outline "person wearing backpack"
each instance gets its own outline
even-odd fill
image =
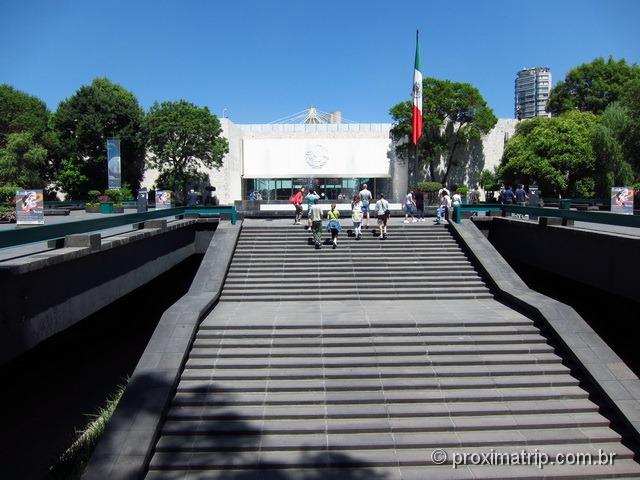
[[[383,240],[387,239],[387,225],[388,219],[390,215],[389,205],[388,201],[384,197],[384,193],[379,193],[379,199],[376,203],[376,207],[377,219],[380,231],[379,238]]]
[[[302,200],[303,202],[305,188],[301,187],[298,191],[290,197],[290,203],[294,205],[295,209],[295,214],[294,225],[301,225],[300,219],[301,220],[303,210],[302,205]]]
[[[341,230],[341,225],[339,221],[340,216],[340,212],[336,207],[336,203],[332,203],[327,215],[328,224],[327,229],[331,234],[331,239],[333,244],[332,248],[335,249],[337,248],[337,240],[338,234]]]
[[[311,188],[305,198],[308,208],[307,212],[308,220],[308,224],[305,228],[305,230],[310,230],[312,226],[311,210],[316,201],[320,199],[313,188]]]

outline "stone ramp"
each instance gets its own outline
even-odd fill
[[[389,239],[381,240],[373,235],[375,218],[370,229],[364,230],[362,240],[347,237],[346,226],[340,236],[337,250],[326,244],[319,251],[307,243],[311,236],[302,226],[282,225],[243,227],[221,297],[223,301],[352,300],[398,299],[491,298],[491,293],[447,228],[423,223],[389,226]],[[328,239],[330,235],[325,231],[322,238]]]
[[[534,478],[583,478],[640,477],[640,466],[598,409],[531,320],[492,299],[453,300],[220,302],[214,311],[202,322],[161,431],[147,475],[147,479],[331,479]],[[615,454],[614,466],[509,466],[451,466],[452,454],[490,454],[492,450],[501,454],[528,452],[591,454],[597,459],[599,451]],[[436,465],[432,453],[441,448],[450,455],[444,465]]]

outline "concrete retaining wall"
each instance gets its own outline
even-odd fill
[[[218,222],[202,222],[192,219],[168,223],[164,220],[137,231],[102,239],[99,234],[70,236],[65,240],[65,247],[4,262],[0,266],[0,364],[12,359],[53,335],[69,327],[146,283],[197,252],[197,245],[208,243]],[[203,242],[199,237],[206,237]]]
[[[507,260],[511,259],[603,290],[636,301],[640,301],[640,290],[632,274],[640,269],[640,239],[616,234],[582,230],[558,226],[546,226],[501,218],[493,218],[489,230],[489,240]]]

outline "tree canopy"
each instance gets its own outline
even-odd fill
[[[423,133],[418,144],[418,152],[419,158],[415,158],[413,145],[408,141],[402,143],[402,139],[407,139],[411,136],[412,122],[412,103],[408,101],[396,104],[389,110],[395,124],[391,131],[393,138],[399,143],[395,151],[399,157],[415,163],[412,168],[420,169],[426,166],[431,180],[440,180],[446,184],[453,164],[455,153],[466,146],[470,140],[479,140],[482,135],[488,133],[498,121],[492,110],[486,103],[479,91],[470,84],[427,77],[423,79]],[[440,179],[436,167],[441,163],[441,158],[444,158],[445,167]]]
[[[219,168],[222,164],[224,155],[228,152],[228,141],[221,136],[222,130],[218,118],[209,111],[207,107],[198,107],[184,100],[180,101],[157,103],[152,106],[146,118],[146,129],[148,137],[148,146],[152,155],[149,160],[149,166],[158,169],[163,183],[184,196],[189,187],[188,183],[195,180],[202,181],[202,173],[199,168]]]
[[[44,102],[37,98],[28,94],[15,89],[9,85],[3,84],[0,87],[0,147],[3,147],[8,142],[8,135],[15,133],[30,132],[36,141],[41,139],[47,130],[50,114]]]
[[[592,138],[597,122],[597,117],[591,113],[572,111],[557,117],[539,117],[521,122],[516,129],[516,133],[506,145],[501,165],[496,173],[508,184],[520,183],[529,184],[537,182],[545,194],[558,194],[581,197],[591,197],[594,193],[595,156],[592,145]]]
[[[70,98],[61,102],[54,116],[54,124],[60,139],[62,160],[57,178],[58,185],[73,198],[84,198],[89,190],[105,190],[107,183],[106,140],[110,137],[120,138],[121,142],[121,158],[122,182],[131,185],[134,189],[138,188],[144,172],[145,152],[145,142],[143,126],[144,113],[135,96],[129,91],[105,78],[97,78],[89,85],[83,86]]]
[[[582,111],[598,114],[602,113],[608,105],[619,99],[624,92],[627,82],[640,78],[640,66],[627,64],[624,59],[617,61],[610,57],[605,61],[602,57],[598,57],[590,63],[586,63],[572,69],[563,81],[558,82],[551,92],[548,103],[547,110],[556,115],[575,109]]]
[[[8,85],[0,85],[0,183],[7,185],[16,185],[25,188],[45,188],[52,177],[54,164],[54,157],[57,150],[57,140],[50,128],[50,114],[44,102],[35,97],[15,89]]]

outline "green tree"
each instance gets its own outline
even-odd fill
[[[222,130],[218,118],[209,111],[207,107],[198,107],[184,100],[180,101],[157,103],[152,106],[146,118],[146,127],[151,155],[148,165],[159,170],[160,174],[159,184],[170,188],[184,197],[191,181],[201,180],[202,173],[198,168],[219,168],[222,164],[224,155],[228,152],[228,142],[221,134]]]
[[[633,180],[634,175],[631,165],[625,160],[624,151],[625,135],[629,128],[630,120],[626,109],[617,102],[610,104],[599,118],[594,130],[592,143],[595,156],[595,187],[596,195],[600,198],[605,198],[609,196],[611,187],[615,185],[629,185]]]
[[[3,182],[20,185],[26,188],[31,187],[47,188],[53,177],[58,163],[58,143],[57,138],[50,125],[51,116],[45,104],[40,99],[15,89],[8,85],[0,85],[0,160],[2,164],[0,175]],[[26,173],[21,169],[30,169]]]
[[[595,157],[592,145],[593,134],[597,123],[597,117],[591,113],[573,111],[554,118],[539,117],[521,122],[516,129],[516,133],[506,144],[501,165],[496,173],[508,184],[522,183],[527,184],[537,182],[543,192],[582,197],[590,197],[594,195],[595,181]]]
[[[606,62],[601,56],[589,63],[583,64],[571,70],[563,81],[558,82],[551,92],[548,103],[547,110],[556,115],[575,109],[599,114],[603,112],[610,103],[618,100],[625,89],[625,84],[631,80],[640,78],[640,68],[636,65],[628,65],[624,59],[617,61],[610,57]]]
[[[32,140],[39,141],[44,137],[47,131],[50,114],[44,102],[37,98],[15,89],[9,85],[3,84],[0,87],[0,147],[4,147],[8,140],[9,134],[28,132],[32,135]]]
[[[83,86],[71,97],[61,102],[54,116],[54,125],[59,135],[62,155],[64,159],[56,179],[59,186],[73,198],[84,198],[89,190],[103,190],[107,187],[106,141],[110,136],[121,139],[122,182],[131,185],[134,190],[138,189],[143,175],[145,158],[144,113],[135,96],[129,91],[105,78],[97,78],[89,85]]]
[[[620,105],[625,108],[628,120],[625,126],[625,129],[622,135],[623,139],[622,141],[625,160],[631,165],[634,171],[635,181],[640,181],[640,78],[636,78],[627,84],[621,98]]]
[[[18,185],[24,188],[46,188],[46,183],[44,173],[46,169],[47,159],[47,150],[41,145],[34,141],[34,135],[29,132],[7,134],[5,147],[0,149],[0,184],[5,185],[9,184]]]
[[[396,147],[396,153],[399,157],[410,161],[411,170],[427,169],[430,179],[434,181],[438,180],[436,170],[442,159],[444,159],[444,171],[440,179],[446,185],[457,150],[464,148],[472,140],[479,140],[482,135],[487,133],[497,124],[497,119],[477,89],[469,84],[427,77],[423,81],[423,133],[418,144],[418,158],[415,158],[415,149],[410,140],[412,125],[412,103],[408,101],[396,104],[389,110],[395,124],[391,131],[394,140],[401,143]]]

